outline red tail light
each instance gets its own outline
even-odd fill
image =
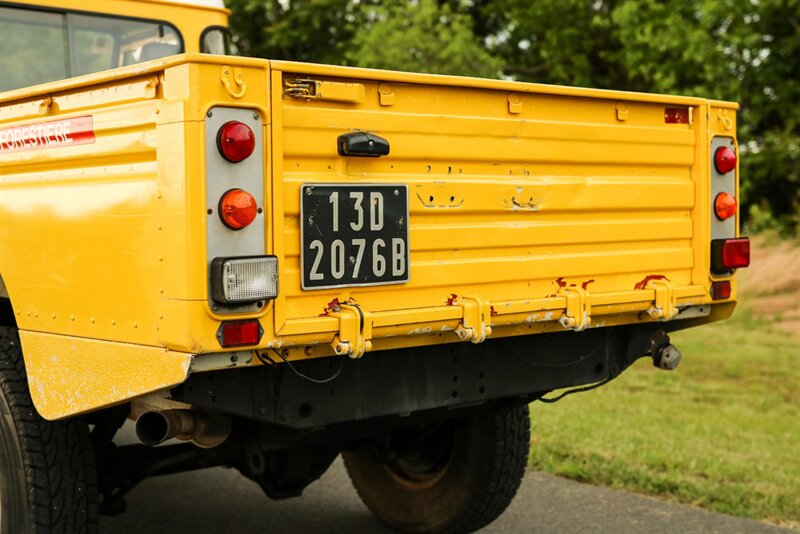
[[[221,219],[226,226],[234,230],[239,230],[249,225],[255,220],[258,210],[255,198],[249,193],[241,189],[231,189],[224,194],[221,199],[219,205],[219,214]]]
[[[729,147],[720,147],[715,151],[714,158],[714,164],[718,173],[725,174],[735,169],[737,161],[736,153]]]
[[[711,289],[711,295],[713,300],[725,300],[731,298],[731,285],[729,281],[722,281],[720,282],[713,282]]]
[[[720,220],[726,220],[736,215],[737,209],[737,203],[736,198],[724,191],[716,196],[714,204],[714,209],[716,217]]]
[[[227,160],[233,163],[237,163],[249,157],[253,152],[255,148],[255,136],[250,127],[243,123],[238,121],[229,121],[222,126],[218,132],[217,141],[218,149],[221,155]]]
[[[665,108],[664,114],[665,124],[689,124],[689,113],[688,108]]]
[[[263,331],[258,320],[252,320],[223,322],[217,331],[217,338],[222,347],[229,347],[249,345],[257,345],[261,338]]]
[[[749,266],[750,260],[750,245],[749,238],[738,238],[736,239],[717,239],[712,241],[711,247],[712,251],[711,260],[711,266],[713,271],[720,272]]]

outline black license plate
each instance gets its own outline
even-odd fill
[[[407,185],[361,184],[328,185],[304,184],[301,188],[302,289],[308,289],[401,283],[409,281],[408,208]]]

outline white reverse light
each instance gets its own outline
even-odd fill
[[[245,303],[275,298],[278,293],[278,262],[275,256],[260,256],[258,257],[232,258],[215,258],[212,262],[212,297],[215,301],[226,304]]]

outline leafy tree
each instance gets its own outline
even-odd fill
[[[741,166],[743,215],[771,213],[784,228],[797,228],[800,209],[800,74],[800,0],[461,0],[415,0],[407,3],[372,0],[227,0],[234,13],[230,21],[245,55],[393,69],[510,78],[525,81],[674,94],[685,94],[740,102],[739,132],[742,154]]]
[[[364,24],[363,13],[369,2],[355,2],[351,0],[229,0],[225,3],[232,11],[229,23],[234,31],[235,42],[241,53],[248,56],[343,65],[347,49],[355,33]]]
[[[367,67],[433,73],[493,77],[497,77],[501,71],[501,62],[489,53],[474,35],[472,28],[472,19],[467,15],[454,10],[448,4],[440,4],[432,0],[420,0],[409,3],[391,3],[369,7],[366,11],[367,26],[356,34],[351,47],[345,56],[350,64]]]

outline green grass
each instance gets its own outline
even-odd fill
[[[641,359],[613,382],[594,391],[569,396],[553,405],[533,403],[531,468],[582,481],[615,487],[697,505],[705,509],[800,527],[800,345],[797,335],[772,329],[768,323],[753,319],[746,310],[738,310],[731,320],[678,332],[670,337],[685,355],[677,371],[669,373],[654,368],[650,359]]]

